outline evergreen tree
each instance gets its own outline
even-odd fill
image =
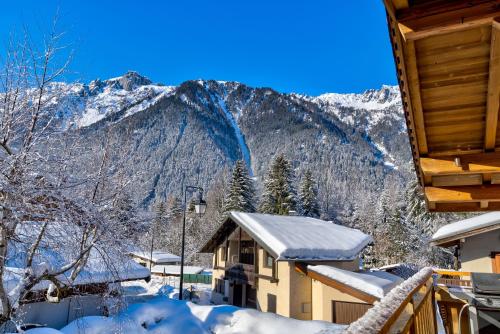
[[[242,160],[238,160],[235,165],[229,185],[228,191],[225,197],[224,206],[224,212],[227,213],[230,211],[255,212],[255,207],[254,203],[255,197],[255,191],[252,179],[250,177],[244,162]]]
[[[293,184],[294,174],[289,161],[285,158],[283,154],[279,154],[274,160],[268,172],[268,174],[264,182],[264,190],[260,205],[260,212],[265,213],[283,215],[288,215],[289,211],[296,209],[296,193]]]
[[[175,196],[170,196],[167,201],[166,208],[167,226],[167,235],[166,242],[164,248],[170,252],[179,255],[181,251],[182,235],[182,216],[183,208],[181,200]]]
[[[307,170],[304,175],[300,189],[299,200],[300,198],[301,211],[302,215],[310,217],[319,217],[319,208],[317,196],[317,192],[316,183],[314,179],[310,170]]]

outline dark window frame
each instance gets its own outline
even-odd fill
[[[263,266],[264,268],[268,268],[273,269],[275,265],[275,259],[269,252],[265,251],[265,255],[263,259]],[[268,262],[269,258],[273,259],[272,260],[272,264],[270,266]]]

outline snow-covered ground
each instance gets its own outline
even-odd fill
[[[265,334],[298,333],[302,334],[313,333],[342,333],[345,327],[320,321],[302,321],[288,318],[269,313],[265,313],[250,309],[243,309],[228,305],[209,305],[210,295],[210,286],[205,284],[186,284],[187,287],[193,286],[199,297],[192,302],[181,301],[177,300],[178,292],[178,279],[154,277],[149,284],[141,281],[122,283],[125,298],[131,301],[143,297],[143,302],[131,304],[118,314],[110,317],[96,316],[83,317],[76,320],[59,330],[44,328],[25,331],[31,334],[107,334],[111,333],[136,334],[148,333],[163,334],[236,334]]]

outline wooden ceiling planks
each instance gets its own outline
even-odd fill
[[[498,118],[500,110],[500,0],[416,0],[410,1],[384,0],[387,12],[389,30],[403,102],[417,175],[424,189],[429,211],[483,211],[500,209],[500,135]]]

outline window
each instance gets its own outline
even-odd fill
[[[221,261],[226,261],[226,248],[227,247],[223,246],[221,247],[220,248],[220,253],[221,251],[220,257]]]
[[[268,268],[272,268],[274,264],[274,257],[272,257],[266,250],[264,258],[264,267]]]

